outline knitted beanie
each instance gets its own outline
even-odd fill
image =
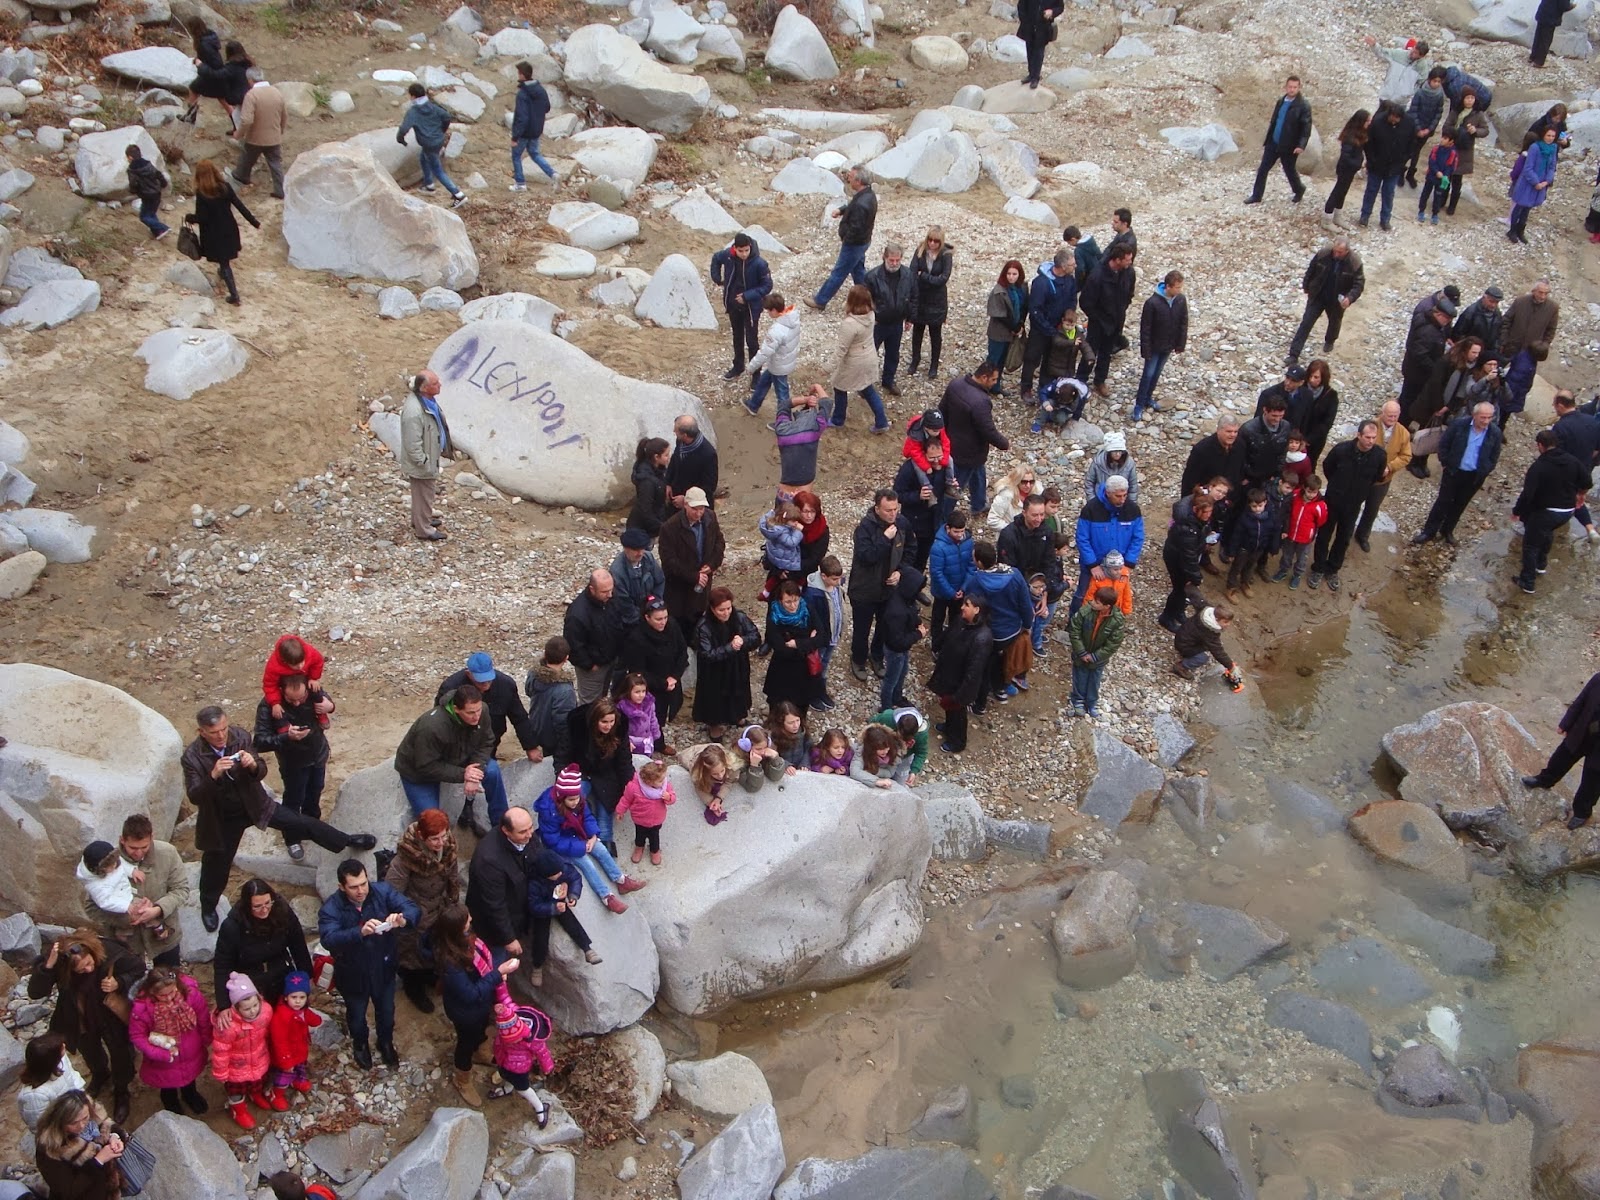
[[[576,764],[570,764],[559,772],[554,788],[554,795],[558,800],[581,794],[582,788],[582,772]]]
[[[311,990],[311,980],[308,973],[300,971],[293,971],[286,976],[282,994],[286,996],[297,993],[309,995]]]
[[[249,977],[239,972],[232,972],[228,977],[225,987],[230,1003],[235,1005],[246,998],[259,995],[257,988]]]

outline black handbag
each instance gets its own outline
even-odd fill
[[[129,1136],[124,1139],[123,1154],[115,1161],[122,1180],[122,1195],[129,1196],[140,1194],[148,1183],[154,1171],[156,1163],[153,1154],[137,1140],[137,1136]]]
[[[199,260],[202,256],[201,244],[197,234],[191,226],[185,224],[180,227],[177,237],[177,248],[180,253],[191,260]]]

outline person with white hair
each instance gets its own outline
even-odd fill
[[[400,467],[410,486],[410,514],[413,533],[420,541],[443,541],[448,536],[438,527],[439,521],[434,509],[434,500],[441,460],[451,454],[449,428],[437,399],[442,383],[435,372],[425,369],[412,378],[410,391],[402,407],[400,417],[401,434]]]
[[[1076,541],[1080,562],[1080,573],[1070,610],[1075,615],[1089,589],[1093,569],[1106,555],[1116,552],[1128,568],[1137,568],[1145,540],[1145,528],[1142,510],[1130,497],[1128,480],[1120,475],[1112,475],[1097,490],[1096,494],[1081,508],[1076,525]]]

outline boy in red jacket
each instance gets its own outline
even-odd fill
[[[325,664],[324,655],[315,647],[296,635],[284,635],[278,639],[264,666],[262,685],[263,694],[270,705],[273,718],[280,720],[284,717],[282,690],[282,680],[289,675],[304,675],[311,692],[320,698],[322,693],[321,680]],[[318,724],[325,728],[329,725],[328,714],[318,713]]]
[[[1321,497],[1321,479],[1312,474],[1296,492],[1288,524],[1284,532],[1283,550],[1279,569],[1272,577],[1273,582],[1281,582],[1292,574],[1289,585],[1291,589],[1298,589],[1310,559],[1312,546],[1318,531],[1328,520],[1327,504]]]
[[[303,1094],[311,1090],[308,1070],[310,1030],[321,1025],[324,1018],[308,1008],[311,980],[306,972],[294,971],[286,976],[281,1002],[274,1008],[269,1029],[269,1046],[273,1070],[272,1083],[279,1089],[291,1087]]]

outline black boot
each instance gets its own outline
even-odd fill
[[[179,1090],[174,1088],[161,1088],[160,1093],[161,1105],[166,1111],[181,1115],[183,1110],[179,1100]]]
[[[361,1069],[372,1070],[373,1062],[369,1047],[365,1044],[352,1045],[351,1052],[354,1061]]]
[[[131,1099],[126,1087],[115,1091],[113,1096],[112,1117],[113,1124],[124,1125],[128,1119],[131,1108]]]
[[[209,1104],[199,1093],[197,1087],[194,1083],[190,1083],[181,1089],[182,1100],[195,1115],[203,1115],[209,1111]]]
[[[435,1004],[430,995],[432,979],[432,972],[406,969],[401,971],[404,992],[409,1001],[422,1013],[431,1013],[435,1011]]]

